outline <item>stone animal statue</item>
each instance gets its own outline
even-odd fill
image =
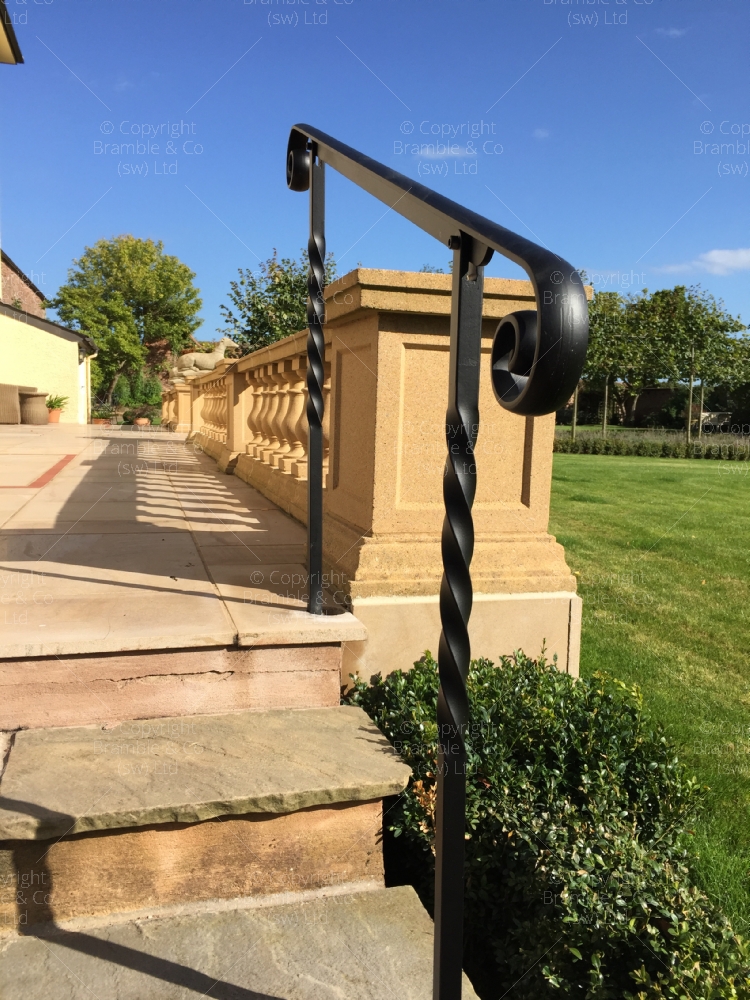
[[[172,377],[178,377],[188,375],[199,374],[214,370],[218,362],[224,358],[227,350],[239,346],[231,338],[224,336],[218,343],[211,353],[191,352],[177,358],[176,364],[172,369]]]

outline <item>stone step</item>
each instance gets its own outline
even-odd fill
[[[213,461],[180,440],[115,431],[100,437],[66,436],[65,449],[76,456],[42,488],[25,490],[0,531],[0,729],[80,725],[140,718],[250,709],[322,707],[337,703],[342,645],[364,641],[366,628],[330,597],[327,615],[307,614],[306,530],[255,490],[231,476],[219,475]],[[32,453],[27,457],[37,471],[15,471],[21,482],[31,482],[56,456]],[[21,455],[3,456],[11,473]],[[37,435],[36,449],[43,449],[44,435]]]
[[[410,886],[370,891],[327,895],[279,905],[232,907],[100,923],[75,921],[32,936],[11,935],[0,941],[0,995],[6,1000],[84,1000],[93,996],[108,1000],[188,1000],[200,994],[224,1000],[376,1000],[394,996],[402,1000],[429,1000],[432,996],[432,922]],[[476,1000],[476,994],[464,976],[462,1000]]]
[[[243,710],[289,709],[337,706],[340,700],[341,642],[324,642],[240,647],[232,645],[150,651],[133,650],[99,655],[68,655],[0,661],[0,730],[79,726],[167,716],[203,714]]]
[[[239,897],[308,889],[316,885],[382,882],[381,798],[402,791],[410,772],[360,708],[341,706],[327,709],[282,710],[133,721],[106,728],[91,726],[27,730],[15,734],[0,785],[0,925],[7,930],[63,919],[177,904],[192,900]],[[31,889],[19,903],[11,889]]]

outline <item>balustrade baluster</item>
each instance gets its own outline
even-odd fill
[[[281,399],[277,413],[276,420],[277,434],[279,442],[279,446],[271,458],[272,467],[279,468],[284,457],[290,452],[292,447],[287,420],[289,410],[292,400],[291,388],[292,382],[291,359],[278,363]]]
[[[290,394],[291,400],[287,415],[288,437],[291,444],[291,449],[282,460],[281,468],[284,473],[296,475],[295,470],[297,463],[305,457],[305,439],[304,432],[306,425],[305,400],[305,359],[298,356],[294,359],[291,376]]]
[[[331,381],[331,371],[330,364],[325,365],[326,377],[323,387],[324,415],[322,423],[323,441],[323,484],[324,488],[328,487],[329,461],[330,439],[330,407]]]
[[[260,378],[263,384],[261,409],[259,415],[260,439],[253,449],[253,457],[261,461],[263,460],[263,449],[267,447],[270,442],[271,434],[269,419],[272,402],[272,379],[270,373],[272,365],[265,365],[260,368]]]
[[[303,389],[304,408],[299,418],[295,429],[296,435],[302,444],[304,449],[304,454],[298,458],[291,466],[291,474],[296,478],[302,481],[307,481],[308,463],[309,426],[307,414],[308,400],[309,395],[305,375],[305,382]]]
[[[263,385],[260,378],[259,368],[245,373],[246,382],[251,388],[253,396],[247,419],[247,425],[251,436],[246,446],[246,452],[253,455],[253,447],[263,439],[259,421],[261,409],[263,405]]]
[[[262,448],[262,461],[266,464],[272,464],[272,458],[280,444],[278,434],[277,417],[283,397],[281,386],[283,374],[279,373],[277,364],[272,364],[268,366],[270,370],[271,399],[268,419],[269,433],[269,439],[268,444]]]

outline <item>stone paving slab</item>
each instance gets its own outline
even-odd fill
[[[61,931],[46,937],[15,937],[0,944],[0,994],[6,1000],[91,1000],[189,1000],[199,995],[226,1000],[432,1000],[433,924],[411,887],[396,887],[251,909],[219,910],[188,915],[134,920],[80,930]],[[475,992],[464,975],[462,1000],[476,1000]]]
[[[255,490],[233,477],[219,473],[213,460],[195,450],[181,435],[133,432],[110,428],[49,426],[27,433],[23,427],[0,434],[0,454],[9,469],[17,462],[48,464],[62,452],[76,456],[47,486],[34,491],[0,491],[0,659],[231,645],[241,646],[352,642],[366,638],[365,627],[349,614],[309,616],[298,598],[288,607],[274,607],[277,595],[267,578],[277,565],[300,564],[306,557],[306,530]],[[261,569],[262,582],[256,588],[251,571]]]
[[[402,791],[411,772],[360,708],[348,706],[319,709],[246,712],[123,722],[111,728],[90,726],[18,731],[0,785],[0,840],[45,839],[88,831],[176,822],[197,822],[219,816],[252,813],[288,813],[316,805],[374,800]]]

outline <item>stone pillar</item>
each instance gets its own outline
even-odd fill
[[[327,288],[327,359],[331,365],[331,463],[325,499],[325,559],[331,576],[329,589],[348,599],[355,615],[368,627],[369,640],[347,646],[343,674],[358,672],[364,676],[408,666],[428,648],[436,655],[440,628],[438,596],[442,572],[440,541],[444,512],[442,486],[446,452],[444,429],[449,359],[450,276],[359,269]],[[500,317],[535,305],[530,282],[488,278],[485,287],[479,433],[476,451],[478,487],[473,511],[476,541],[471,569],[475,599],[470,625],[473,655],[494,658],[520,647],[530,655],[538,655],[545,641],[549,656],[556,653],[560,667],[577,674],[581,602],[562,547],[548,532],[554,414],[539,418],[524,418],[505,411],[494,399],[489,376],[491,341]]]
[[[244,373],[239,373],[235,363],[224,373],[227,402],[227,435],[226,444],[218,461],[220,471],[231,473],[235,467],[239,453],[244,451],[247,428],[248,404],[252,402],[252,393]]]
[[[177,383],[172,386],[168,395],[168,421],[170,431],[189,434],[191,430],[191,399],[192,395],[190,385],[186,383]]]
[[[444,427],[448,383],[451,276],[445,275],[359,269],[326,288],[326,365],[330,367],[330,394],[327,399],[329,458],[324,493],[324,557],[327,590],[368,626],[368,640],[345,645],[343,680],[356,671],[364,676],[407,667],[428,648],[436,655],[440,629],[438,596],[442,572],[440,541],[444,512],[442,488],[446,451]],[[475,599],[470,625],[472,655],[494,658],[518,648],[535,657],[545,642],[549,658],[557,653],[559,667],[577,675],[581,603],[562,548],[548,532],[554,415],[529,419],[509,413],[495,401],[489,377],[491,342],[500,318],[516,310],[534,308],[534,291],[528,281],[486,278],[485,285],[479,433],[476,452],[478,487],[474,510],[476,544],[471,568]],[[303,523],[306,517],[306,485],[299,473],[302,464],[284,459],[276,467],[242,453],[234,472]],[[238,362],[241,373],[302,355],[306,334],[302,331]]]

